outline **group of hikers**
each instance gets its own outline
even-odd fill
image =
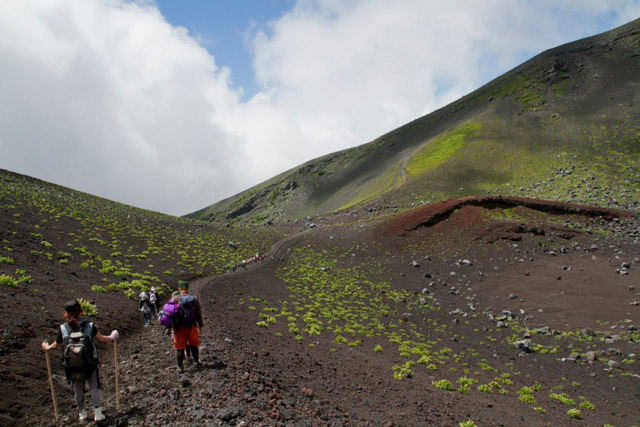
[[[152,286],[148,293],[144,291],[140,293],[139,309],[143,314],[144,322],[144,326],[147,327],[151,324],[151,318],[155,318],[159,309],[159,296],[154,286]]]
[[[66,322],[59,326],[55,340],[50,344],[46,341],[42,342],[41,347],[46,353],[51,391],[57,420],[57,409],[48,354],[48,351],[61,347],[63,363],[68,384],[73,384],[75,401],[81,422],[88,421],[89,413],[84,405],[85,383],[90,391],[95,421],[105,420],[101,403],[99,365],[95,341],[104,342],[114,342],[114,357],[116,349],[115,341],[120,337],[118,331],[114,330],[108,335],[102,335],[94,323],[84,318],[85,313],[78,299],[65,302],[63,316]],[[152,316],[158,318],[161,324],[168,327],[172,333],[177,365],[180,372],[184,372],[185,360],[192,359],[196,368],[200,368],[202,363],[199,357],[200,334],[203,326],[202,310],[198,298],[189,293],[189,282],[179,281],[176,290],[168,302],[160,309],[158,293],[154,287],[140,294],[140,310],[143,315],[145,327],[150,325]],[[118,392],[117,387],[117,357],[116,360],[116,397]]]
[[[242,268],[243,269],[248,265],[256,262],[260,262],[264,260],[264,256],[257,253],[256,255],[251,257],[247,259],[244,259],[239,262],[232,264],[227,267],[227,272],[235,272],[238,268]]]

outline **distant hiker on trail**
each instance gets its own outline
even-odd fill
[[[160,307],[159,296],[154,286],[151,286],[149,293],[149,298],[152,308],[152,313],[151,313],[153,317],[156,317]]]
[[[148,327],[150,323],[150,317],[153,309],[149,297],[145,291],[140,294],[140,302],[139,304],[140,310],[143,314],[144,322],[144,327]]]
[[[184,371],[185,349],[191,355],[197,368],[201,367],[201,362],[199,358],[199,347],[200,342],[198,328],[202,331],[203,323],[201,309],[199,301],[195,296],[189,294],[189,284],[185,281],[178,281],[179,294],[173,298],[179,305],[179,313],[174,320],[175,326],[173,339],[177,358],[177,365],[181,372]]]
[[[94,341],[107,342],[116,340],[119,336],[118,331],[114,329],[108,337],[99,333],[94,323],[82,318],[84,312],[78,300],[71,300],[66,303],[64,309],[64,315],[66,322],[59,327],[55,341],[49,345],[46,340],[41,343],[42,350],[47,351],[54,349],[62,344],[62,353],[66,376],[69,383],[73,382],[75,400],[79,413],[79,421],[87,421],[88,413],[84,406],[84,400],[85,380],[88,384],[94,409],[94,421],[101,421],[105,419],[101,406],[100,385],[98,366],[98,359]]]

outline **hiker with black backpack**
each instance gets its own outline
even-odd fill
[[[147,327],[150,325],[151,314],[153,309],[149,297],[146,292],[143,291],[140,295],[139,309],[143,314],[144,322],[144,326]]]
[[[42,350],[47,351],[54,349],[61,345],[62,347],[63,364],[68,382],[73,383],[75,400],[79,413],[79,421],[88,421],[88,413],[84,406],[84,394],[85,380],[88,384],[94,409],[94,421],[101,421],[105,419],[101,405],[100,386],[97,351],[94,343],[96,339],[101,342],[109,342],[114,341],[119,337],[118,330],[113,330],[109,336],[105,336],[100,333],[94,323],[82,318],[85,312],[77,299],[66,302],[63,314],[66,322],[59,326],[55,342],[48,344],[45,340],[41,345]]]
[[[152,308],[152,317],[156,317],[160,307],[159,306],[160,302],[159,301],[159,295],[157,291],[154,286],[151,286],[149,293],[149,300],[151,304]]]
[[[201,368],[201,363],[199,356],[199,329],[201,331],[203,326],[203,322],[200,304],[198,298],[189,294],[189,284],[185,281],[179,281],[178,286],[179,294],[174,297],[174,301],[179,304],[178,313],[173,319],[174,325],[174,334],[173,336],[174,348],[176,350],[177,364],[180,371],[184,372],[185,350],[192,357],[196,368]]]

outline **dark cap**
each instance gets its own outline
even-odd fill
[[[181,289],[188,289],[189,287],[189,285],[187,281],[180,280],[178,283],[178,288]]]
[[[75,300],[70,300],[65,303],[64,308],[67,313],[71,315],[75,314],[81,310],[82,308],[78,300],[74,299]]]

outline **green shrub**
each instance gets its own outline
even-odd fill
[[[556,400],[566,405],[575,405],[575,401],[569,397],[566,393],[555,393],[551,392],[549,396],[551,399]]]
[[[95,292],[104,293],[106,293],[106,288],[102,286],[98,285],[93,285],[92,287],[91,285],[91,290]]]
[[[394,371],[393,376],[395,379],[400,380],[404,378],[413,378],[413,372],[411,368],[416,365],[414,361],[408,361],[403,366],[395,365],[391,368]]]
[[[90,316],[93,315],[97,315],[98,311],[96,305],[91,303],[85,299],[79,298],[78,301],[80,304],[85,314]]]
[[[464,376],[459,378],[458,378],[456,382],[458,383],[459,387],[458,386],[458,391],[463,394],[467,394],[471,391],[471,386],[477,383],[477,381],[478,380]]]
[[[15,263],[14,259],[0,255],[0,263],[5,264],[12,265]]]
[[[340,335],[339,335],[335,337],[334,342],[334,343],[339,344],[343,343],[347,343],[348,341],[347,339]]]
[[[579,397],[580,400],[582,401],[579,406],[584,409],[591,410],[591,411],[595,410],[595,405],[583,397]]]
[[[518,397],[519,401],[526,403],[532,404],[536,404],[537,402],[534,396],[527,394],[523,394]]]
[[[519,401],[526,403],[534,404],[538,403],[533,395],[534,389],[530,387],[524,386],[519,390],[518,389]]]
[[[436,388],[449,391],[454,390],[450,381],[446,379],[443,379],[438,381],[433,381],[432,383]]]
[[[575,408],[574,408],[567,410],[567,415],[571,418],[578,419],[582,419],[582,415],[580,410]]]
[[[477,387],[478,391],[485,393],[490,394],[492,393],[493,389],[489,384],[482,384]]]
[[[17,287],[18,283],[13,277],[5,274],[0,274],[0,285],[5,286],[13,287]]]
[[[16,269],[15,274],[17,277],[17,282],[21,282],[27,284],[31,284],[32,282],[32,277],[29,275],[27,275],[25,270],[21,269]]]

